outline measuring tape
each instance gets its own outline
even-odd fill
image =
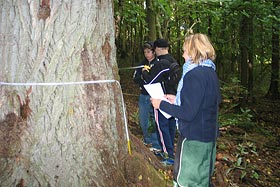
[[[40,83],[16,83],[0,82],[0,87],[1,85],[6,86],[56,86],[69,85],[88,84],[92,84],[111,83],[117,83],[121,91],[122,98],[122,102],[123,116],[124,118],[127,141],[128,152],[130,156],[131,154],[131,144],[129,136],[127,120],[126,116],[124,100],[122,90],[119,81],[115,80],[98,80],[94,81],[90,81],[72,82],[58,82]]]

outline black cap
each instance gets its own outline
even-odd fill
[[[146,48],[153,50],[154,50],[154,42],[152,41],[146,41],[143,46],[144,50]]]
[[[168,42],[164,39],[157,39],[154,43],[154,47],[165,48],[169,47],[169,46]]]

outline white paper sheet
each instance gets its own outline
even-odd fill
[[[144,87],[152,98],[166,100],[164,101],[170,102],[164,97],[164,93],[162,87],[160,83],[153,83],[155,84],[150,84],[144,85]],[[173,117],[171,115],[159,109],[159,111],[166,117],[164,118],[170,119],[168,118]]]

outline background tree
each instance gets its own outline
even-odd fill
[[[154,11],[154,7],[153,2],[155,1],[150,0],[146,0],[146,7],[147,5],[146,12],[146,16],[148,28],[148,35],[147,39],[148,41],[152,41],[156,40],[157,35],[156,34],[156,12]]]
[[[61,85],[56,83],[105,80],[118,80],[117,65],[115,56],[113,6],[112,1],[108,0],[102,1],[80,0],[70,1],[51,1],[47,0],[37,1],[0,1],[0,33],[0,54],[1,58],[0,81],[12,83],[54,83],[46,86],[4,86],[0,86],[0,186],[119,186],[127,186],[124,176],[124,159],[127,154],[127,144],[125,134],[121,91],[119,85],[115,82],[92,84],[79,84]]]
[[[271,73],[270,86],[267,95],[270,98],[274,99],[278,99],[280,98],[279,89],[279,63],[280,57],[279,59],[280,54],[279,49],[279,41],[280,33],[279,35],[280,29],[279,30],[280,24],[278,19],[277,21],[277,14],[279,17],[280,9],[280,5],[279,1],[273,1],[273,10],[272,33],[272,52],[271,69]]]

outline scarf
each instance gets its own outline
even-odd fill
[[[183,79],[186,74],[193,69],[199,66],[204,66],[214,68],[212,69],[216,70],[216,67],[214,63],[209,59],[204,60],[202,61],[198,64],[193,63],[191,59],[189,60],[188,60],[184,63],[183,67],[183,71],[182,76],[178,84],[176,98],[175,104],[179,106],[181,105],[180,93],[183,86]]]

